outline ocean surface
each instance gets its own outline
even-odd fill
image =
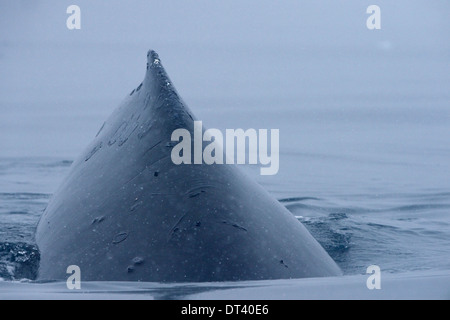
[[[259,176],[259,166],[249,166],[244,169],[299,219],[339,265],[346,275],[364,274],[368,265],[377,264],[384,272],[395,273],[422,270],[450,270],[450,161],[450,145],[444,142],[450,135],[449,124],[443,120],[450,115],[444,109],[439,112],[441,116],[433,122],[419,124],[415,121],[408,121],[398,124],[380,120],[372,121],[380,110],[370,114],[353,112],[354,121],[343,123],[339,117],[318,111],[317,117],[311,117],[299,130],[294,122],[305,117],[288,117],[278,120],[281,135],[290,137],[281,146],[279,174],[272,176]],[[35,227],[53,192],[69,170],[73,159],[52,157],[0,158],[0,277],[5,280],[35,279],[39,261],[39,254],[34,241]],[[408,131],[414,132],[418,127],[430,137],[421,142],[399,139],[400,135],[409,136]],[[311,135],[321,147],[315,148],[300,147],[308,142]],[[375,144],[366,137],[379,140],[378,129],[389,142]],[[348,152],[345,148],[354,148],[359,145],[359,152]],[[360,129],[360,133],[355,136],[347,133]],[[423,119],[425,115],[412,116],[410,111],[409,117]],[[322,147],[329,151],[321,152]]]
[[[26,297],[31,285],[35,293],[52,291],[55,284],[28,284],[35,279],[39,263],[39,253],[34,240],[34,231],[44,209],[76,158],[93,138],[105,119],[128,93],[140,83],[144,75],[147,50],[155,48],[178,91],[197,118],[208,128],[280,129],[280,170],[276,176],[260,176],[258,166],[244,166],[244,170],[304,224],[351,280],[365,274],[368,265],[376,265],[393,279],[417,275],[437,274],[447,282],[450,271],[450,82],[449,5],[442,2],[378,1],[383,13],[383,29],[371,32],[365,26],[365,5],[358,1],[299,4],[288,0],[286,5],[274,8],[269,2],[257,2],[240,8],[240,14],[229,12],[225,4],[200,2],[212,10],[202,16],[202,6],[159,4],[156,8],[142,2],[126,5],[116,2],[79,2],[83,12],[90,12],[78,33],[68,31],[65,26],[65,9],[70,3],[62,1],[54,5],[39,3],[0,4],[0,29],[10,31],[0,35],[0,286],[2,296]],[[181,298],[186,294],[206,292],[197,297],[208,298],[208,292],[220,285],[171,286],[151,284],[152,293],[167,290],[172,294],[151,297]],[[128,284],[124,287],[106,284],[91,284],[91,289],[101,295],[102,290],[124,292],[143,289],[142,284]],[[270,299],[271,286],[290,285],[285,281],[263,283]],[[421,279],[430,290],[440,281]],[[322,279],[308,283],[320,287]],[[256,292],[248,292],[244,296],[251,299]],[[112,15],[117,24],[107,24]],[[450,298],[450,283],[445,294]]]

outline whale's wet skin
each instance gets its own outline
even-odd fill
[[[74,162],[68,175],[50,201],[36,229],[36,241],[40,251],[39,280],[66,279],[68,266],[75,265],[81,268],[84,280],[159,281],[167,282],[190,281],[227,281],[315,277],[341,275],[340,269],[302,224],[283,206],[261,187],[234,165],[212,164],[175,164],[171,156],[175,143],[171,141],[173,131],[182,128],[193,134],[195,118],[181,99],[167,75],[157,54],[149,50],[146,75],[143,82],[131,92],[122,104],[101,127],[94,140],[80,157]]]

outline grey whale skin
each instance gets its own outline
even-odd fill
[[[41,256],[38,280],[65,280],[69,276],[66,272],[69,264],[81,267],[81,281],[126,281],[191,282],[273,279],[331,276],[342,274],[339,267],[299,221],[284,207],[255,182],[248,178],[235,165],[184,165],[174,165],[171,159],[171,149],[178,142],[171,142],[171,134],[175,129],[186,128],[193,134],[193,115],[179,96],[154,51],[149,51],[147,69],[144,81],[130,94],[105,122],[88,148],[72,165],[68,175],[53,196],[37,226],[36,239]]]

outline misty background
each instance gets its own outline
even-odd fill
[[[282,191],[287,180],[296,186],[306,175],[318,182],[317,189],[338,190],[349,184],[371,181],[384,191],[394,179],[407,186],[448,186],[450,146],[450,82],[449,3],[444,1],[274,1],[18,1],[1,1],[0,8],[0,157],[57,157],[72,160],[85,148],[107,117],[126,95],[140,83],[144,77],[147,49],[156,50],[179,93],[197,117],[208,128],[280,128],[280,171],[277,177],[264,177],[267,184],[274,183],[273,192]],[[81,30],[70,30],[66,28],[67,6],[77,4],[81,10]],[[376,3],[381,9],[381,30],[368,30],[366,7]],[[392,164],[391,170],[375,169],[379,163]],[[428,165],[425,170],[410,169],[417,163]],[[334,159],[326,163],[320,163],[324,159]],[[313,186],[304,187],[309,192]]]

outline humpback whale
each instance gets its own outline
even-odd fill
[[[133,90],[103,124],[93,141],[73,163],[68,174],[50,200],[38,224],[35,237],[41,255],[38,280],[66,280],[68,266],[76,265],[80,268],[82,281],[135,281],[180,282],[229,281],[333,276],[342,274],[339,267],[307,230],[291,213],[258,184],[248,177],[235,165],[211,164],[174,165],[170,155],[174,144],[170,136],[175,129],[184,128],[193,134],[195,117],[180,97],[168,76],[156,52],[150,50],[147,55],[147,69],[143,82]]]

